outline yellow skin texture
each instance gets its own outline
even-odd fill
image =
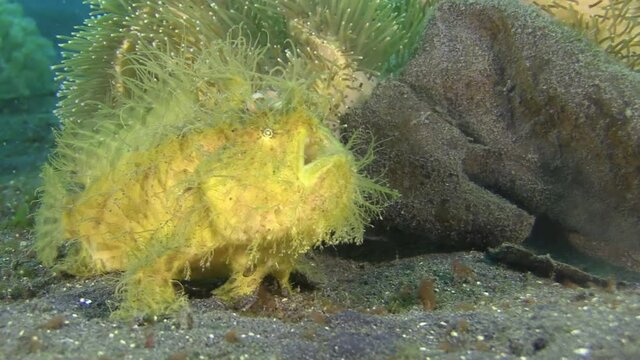
[[[618,58],[633,70],[640,70],[640,2],[634,0],[527,0],[525,1],[535,4],[564,23],[583,32],[589,38],[612,55]]]
[[[297,257],[328,238],[329,231],[346,225],[344,217],[353,211],[353,196],[357,189],[357,170],[352,155],[316,120],[303,112],[294,112],[273,127],[258,113],[256,123],[245,128],[231,127],[214,128],[169,141],[151,151],[132,154],[121,163],[115,172],[96,181],[77,197],[63,217],[67,238],[79,239],[83,253],[88,254],[95,272],[127,271],[133,273],[125,285],[125,305],[137,309],[143,308],[151,314],[170,311],[178,303],[172,288],[172,280],[190,276],[231,277],[215,294],[227,299],[251,293],[267,274],[274,275],[284,289],[289,287],[288,278]],[[155,257],[149,259],[150,248]]]

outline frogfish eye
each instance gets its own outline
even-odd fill
[[[272,138],[274,134],[273,130],[270,128],[264,128],[261,133],[264,138]]]

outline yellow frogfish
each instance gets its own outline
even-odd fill
[[[371,146],[357,137],[340,142],[338,115],[364,95],[367,84],[403,65],[420,34],[427,9],[421,1],[396,2],[353,0],[340,2],[279,0],[246,1],[178,0],[141,1],[93,0],[94,15],[65,46],[67,56],[58,70],[64,80],[57,112],[62,124],[57,133],[57,146],[44,170],[41,205],[36,215],[36,248],[40,260],[46,265],[79,277],[121,271],[119,316],[171,314],[187,303],[176,282],[185,279],[227,279],[213,294],[227,301],[253,293],[267,275],[274,277],[283,289],[289,288],[289,277],[299,257],[315,247],[362,240],[365,225],[396,194],[379,180],[367,178],[362,169],[372,158]],[[366,156],[358,158],[352,150],[364,145]]]

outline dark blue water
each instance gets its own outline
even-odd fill
[[[56,44],[60,44],[59,35],[69,35],[74,31],[74,27],[82,24],[83,20],[89,16],[90,7],[81,0],[21,0],[13,2],[22,4],[25,15],[35,20],[39,30],[42,35]]]

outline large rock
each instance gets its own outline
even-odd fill
[[[423,235],[426,242],[440,242],[449,246],[481,248],[503,242],[520,242],[528,236],[534,216],[545,216],[563,225],[566,229],[580,235],[569,237],[584,250],[634,268],[640,268],[640,83],[640,75],[629,70],[571,31],[562,27],[536,9],[513,1],[481,0],[442,1],[428,24],[421,49],[400,78],[381,84],[366,104],[344,117],[350,128],[364,127],[369,129],[381,143],[373,172],[384,172],[391,185],[404,195],[387,213],[386,225]]]

